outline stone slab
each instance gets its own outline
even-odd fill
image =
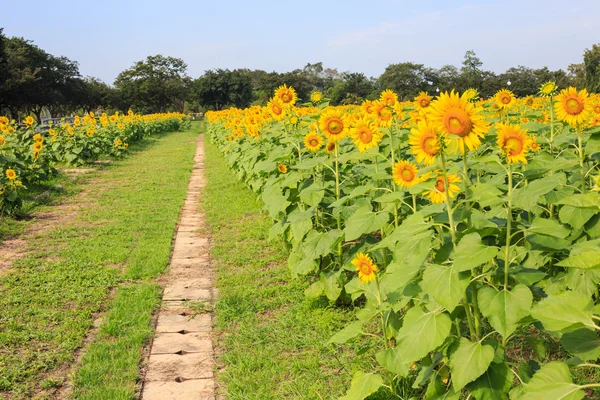
[[[202,353],[189,353],[184,355],[174,354],[154,354],[150,356],[148,372],[145,377],[146,381],[176,382],[177,379],[184,381],[192,379],[202,379],[213,378],[213,370],[214,362],[210,354]]]
[[[213,351],[211,338],[207,333],[197,332],[192,333],[183,334],[175,333],[158,333],[155,338],[151,350],[151,354],[175,354],[179,352],[188,353],[203,353],[212,354]]]
[[[176,382],[147,382],[144,387],[142,400],[214,400],[214,379],[199,379],[197,380],[187,380],[180,383]]]
[[[211,285],[210,280],[206,278],[199,278],[195,279],[192,279],[186,282],[177,281],[171,284],[166,287],[163,296],[163,300],[168,301],[206,301],[211,299],[211,290],[210,292]]]
[[[159,333],[177,333],[182,331],[189,332],[211,332],[212,322],[211,315],[207,313],[193,316],[185,316],[178,314],[170,314],[161,312],[158,317],[156,332]]]

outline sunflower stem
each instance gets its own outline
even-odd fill
[[[513,190],[512,173],[512,165],[508,164],[508,186],[507,209],[506,236],[505,252],[504,269],[504,290],[508,290],[509,267],[510,261],[511,240],[512,220],[512,194]]]
[[[580,163],[581,183],[581,193],[585,193],[585,156],[582,141],[582,135],[581,128],[579,128],[578,131],[577,135],[578,143],[578,148],[580,159]]]
[[[413,212],[416,213],[417,211],[417,201],[416,194],[412,194],[412,198]]]
[[[550,123],[551,121],[550,128],[550,153],[552,156],[553,152],[554,130],[554,115],[553,98],[554,97],[550,96]]]
[[[391,156],[391,162],[392,172],[395,164],[395,154],[394,147],[393,134],[393,130],[391,127],[389,131],[390,132],[390,136]],[[397,228],[399,224],[398,215],[398,207],[396,203],[394,203],[394,222],[395,228]],[[396,186],[394,182],[392,182],[392,184],[394,192],[396,191]]]
[[[336,200],[339,200],[341,192],[340,190],[339,167],[339,153],[338,146],[336,143],[335,148],[335,169],[336,191]],[[338,246],[338,254],[340,269],[343,265],[342,252],[342,241],[339,241]],[[337,219],[337,226],[338,230],[341,230],[341,216],[338,212]]]

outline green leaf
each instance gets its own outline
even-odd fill
[[[343,329],[334,335],[328,342],[330,344],[342,344],[347,342],[347,341],[356,337],[362,333],[362,328],[363,324],[361,321],[357,321],[347,326]]]
[[[427,292],[440,304],[446,308],[449,312],[453,311],[465,295],[465,291],[469,283],[468,277],[461,278],[458,272],[455,271],[453,267],[447,267],[435,264],[429,264],[425,270],[422,282],[422,286],[425,292]]]
[[[386,212],[376,213],[372,211],[370,206],[359,208],[346,222],[346,226],[344,230],[346,240],[349,241],[357,239],[364,234],[379,230],[386,224],[389,218],[389,214]]]
[[[317,280],[312,284],[305,290],[305,296],[309,299],[314,299],[318,298],[323,295],[324,291],[324,286],[322,281],[321,280]]]
[[[324,186],[320,182],[316,182],[308,187],[301,190],[299,196],[301,201],[308,205],[312,207],[316,207],[320,203],[324,196],[325,190]]]
[[[514,191],[513,198],[513,205],[516,207],[521,208],[527,211],[532,211],[533,209],[541,199],[542,196],[551,191],[560,185],[565,185],[565,178],[564,174],[556,174],[540,179],[536,180],[530,183],[526,187],[517,189]]]
[[[392,373],[403,377],[408,375],[410,367],[410,364],[406,364],[403,360],[403,354],[398,346],[394,348],[382,350],[376,353],[376,359],[379,364],[384,368]]]
[[[266,188],[263,193],[262,198],[268,211],[271,218],[276,219],[279,213],[284,211],[291,203],[287,201],[287,197],[282,194],[281,189],[275,185]]]
[[[569,205],[565,205],[560,209],[559,214],[559,218],[561,222],[568,224],[575,229],[579,229],[583,227],[590,219],[598,213],[598,209],[595,207],[578,207]]]
[[[288,258],[288,266],[294,275],[306,275],[317,270],[318,266],[314,259],[309,258],[295,252],[291,252]]]
[[[547,219],[539,217],[535,218],[531,225],[527,230],[528,232],[533,233],[537,233],[551,236],[556,237],[562,239],[566,238],[570,234],[570,230],[552,219]]]
[[[451,355],[449,364],[452,374],[453,389],[457,392],[467,385],[485,373],[494,358],[494,348],[489,345],[483,345],[479,342],[472,342],[465,338],[461,338],[458,347],[455,352]]]
[[[431,223],[426,221],[421,213],[417,212],[409,216],[390,234],[371,249],[371,251],[386,247],[393,251],[396,246],[396,244],[400,242],[407,248],[409,248],[424,237],[431,236],[434,234],[430,229]]]
[[[512,373],[509,368],[505,363],[491,363],[486,372],[476,380],[468,385],[467,388],[476,400],[505,400],[512,383],[513,377]]]
[[[493,288],[487,287],[480,289],[477,296],[481,312],[489,321],[493,328],[505,338],[507,338],[517,329],[519,320],[528,315],[532,304],[533,298],[531,291],[526,285],[517,285],[511,291],[503,290],[498,291]]]
[[[326,156],[321,156],[303,160],[302,162],[296,165],[292,166],[292,169],[304,170],[308,170],[312,169],[316,166],[326,161],[327,161],[328,157]]]
[[[295,240],[301,241],[307,233],[313,228],[312,219],[314,212],[313,210],[302,211],[296,210],[289,215],[288,220],[290,224],[291,231],[293,236]]]
[[[559,362],[550,362],[537,371],[528,383],[517,387],[510,392],[510,400],[580,400],[586,395],[577,385],[573,383],[570,375],[569,368],[565,363]]]
[[[323,291],[327,298],[331,301],[335,301],[339,298],[342,288],[339,283],[339,279],[342,271],[338,271],[338,272],[326,274],[321,274],[321,279],[323,282]]]
[[[550,295],[538,303],[531,311],[531,315],[542,323],[547,330],[554,331],[561,331],[578,325],[582,325],[593,328],[595,325],[592,318],[593,314],[593,305],[589,297],[571,291],[554,295]]]
[[[487,246],[482,243],[480,235],[477,233],[470,233],[463,237],[458,244],[454,253],[454,263],[453,267],[456,272],[471,270],[482,264],[487,263],[495,257],[499,250],[496,246]]]
[[[567,351],[583,360],[597,360],[600,356],[600,339],[595,331],[583,328],[563,334],[561,341],[562,345]]]
[[[354,374],[350,388],[344,397],[342,397],[338,400],[363,400],[370,395],[378,391],[383,384],[383,380],[379,374],[370,373],[366,374],[361,371],[359,371]]]
[[[413,362],[419,360],[442,344],[446,339],[450,333],[452,321],[446,313],[442,313],[424,312],[418,305],[410,309],[406,314],[404,318],[403,325],[400,329],[397,337],[398,345],[398,349],[405,365],[409,365]]]
[[[593,269],[600,268],[600,250],[589,250],[569,257],[557,263],[556,265],[565,267],[585,269]]]
[[[326,232],[319,232],[315,230],[310,231],[305,239],[303,250],[306,256],[312,259],[316,259],[322,256],[328,255],[330,253],[333,246],[342,236],[342,232],[336,229]]]

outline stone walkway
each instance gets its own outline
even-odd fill
[[[194,160],[194,166],[189,185],[177,232],[163,296],[163,305],[158,316],[155,337],[151,348],[148,367],[142,389],[142,400],[160,400],[199,399],[214,400],[213,349],[211,337],[212,323],[211,313],[206,312],[193,316],[189,302],[207,302],[207,309],[211,309],[213,296],[212,277],[209,261],[209,241],[204,231],[204,218],[199,209],[200,192],[204,186],[203,166],[204,154],[203,135],[200,135]]]

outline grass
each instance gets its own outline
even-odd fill
[[[231,400],[306,399],[336,399],[348,389],[353,373],[358,370],[371,371],[377,368],[371,363],[374,358],[372,353],[362,356],[356,354],[364,342],[341,347],[326,344],[330,337],[355,318],[353,310],[333,307],[326,300],[310,301],[305,298],[304,290],[309,284],[303,280],[292,280],[287,265],[287,253],[282,243],[269,243],[267,239],[271,221],[262,211],[257,196],[236,180],[215,146],[205,140],[207,184],[203,199],[203,208],[212,230],[211,259],[215,266],[219,296],[215,307],[217,342],[220,352],[219,363],[223,370],[217,375],[224,397]],[[387,398],[386,394],[378,392],[379,398]]]
[[[0,397],[11,399],[50,399],[56,396],[56,388],[63,385],[77,349],[83,345],[85,336],[92,327],[96,313],[106,311],[96,339],[92,342],[75,375],[74,397],[78,399],[130,399],[135,395],[139,364],[143,346],[152,333],[149,322],[160,300],[160,289],[151,281],[165,269],[169,259],[172,239],[180,208],[183,204],[192,167],[198,124],[192,130],[167,134],[146,141],[133,149],[134,155],[105,168],[104,173],[92,174],[84,191],[77,198],[79,208],[75,216],[29,240],[27,256],[17,262],[12,271],[0,278]]]

